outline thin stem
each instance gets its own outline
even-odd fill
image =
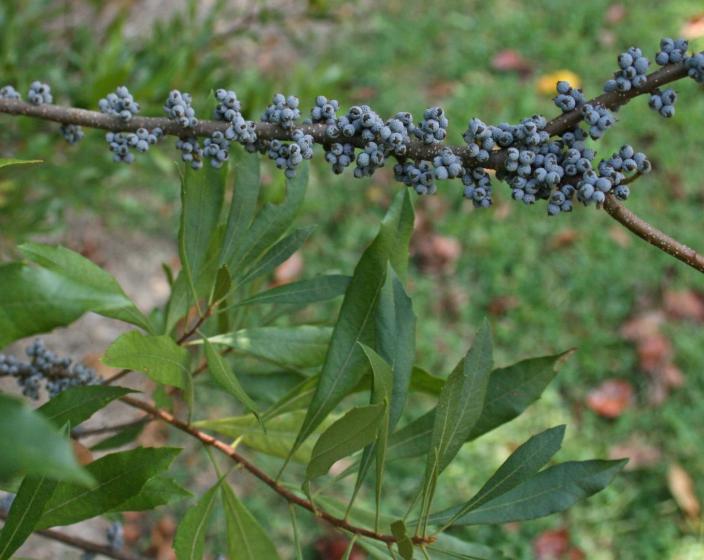
[[[48,529],[33,532],[36,534],[44,537],[84,551],[91,552],[118,560],[140,560],[144,558],[126,551],[116,550],[107,545],[101,544],[54,530]],[[0,511],[0,520],[7,520],[7,515]]]
[[[355,534],[387,543],[394,543],[397,539],[392,535],[384,534],[354,525],[343,519],[316,509],[310,501],[301,497],[278,482],[237,452],[229,445],[216,438],[197,429],[191,425],[176,418],[168,412],[157,408],[147,402],[129,396],[121,397],[121,401],[128,405],[141,410],[193,437],[206,445],[211,446],[231,459],[259,479],[289,502],[313,513],[318,517],[337,528]],[[433,538],[413,537],[414,544],[433,543]]]
[[[700,272],[704,272],[704,257],[691,248],[679,242],[642,219],[622,205],[611,195],[607,195],[604,205],[604,210],[613,218],[637,236]]]
[[[0,98],[0,113],[21,116],[118,132],[123,131],[135,131],[140,128],[152,129],[159,127],[166,134],[180,137],[191,136],[209,136],[215,131],[225,132],[230,123],[216,121],[202,120],[194,127],[183,127],[175,121],[165,118],[135,116],[129,122],[95,111],[49,104],[35,105],[22,101]],[[660,87],[688,76],[685,62],[668,65],[650,74],[642,87],[634,88],[627,92],[612,92],[603,94],[587,102],[593,104],[600,104],[612,110],[618,109],[637,96],[650,93]],[[488,162],[480,162],[470,156],[468,146],[449,146],[442,143],[426,144],[414,138],[409,144],[405,157],[416,160],[431,160],[444,148],[449,148],[462,159],[466,166],[496,169],[502,167],[507,150],[499,150],[492,153]],[[574,128],[584,119],[580,108],[554,117],[547,125],[546,130],[550,135],[558,135]],[[290,140],[292,132],[272,123],[256,122],[255,126],[257,137],[262,140]],[[327,124],[298,124],[297,128],[312,136],[316,143],[328,145],[336,141],[327,137],[325,133]],[[359,135],[343,139],[357,147],[364,147],[365,142]]]

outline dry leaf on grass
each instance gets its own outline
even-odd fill
[[[634,393],[632,386],[628,381],[617,379],[610,379],[605,381],[596,388],[591,390],[587,396],[586,403],[589,409],[603,417],[610,418],[617,418],[628,408],[632,405]]]
[[[689,18],[681,28],[681,35],[685,38],[690,40],[704,37],[704,11]]]
[[[615,445],[611,446],[609,450],[609,458],[615,460],[617,459],[628,458],[629,460],[624,469],[630,471],[637,470],[654,466],[661,460],[662,454],[660,449],[647,443],[642,436],[634,435],[626,441]]]
[[[663,296],[663,306],[666,314],[673,319],[686,319],[700,322],[704,321],[704,298],[698,293],[691,290],[680,290],[676,291],[670,290],[666,290]]]
[[[668,470],[667,477],[668,486],[670,491],[681,510],[692,520],[698,520],[701,510],[701,505],[695,493],[695,488],[692,478],[686,470],[677,464],[672,464]]]

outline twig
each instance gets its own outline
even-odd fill
[[[347,521],[315,508],[311,502],[299,496],[279,483],[228,445],[217,439],[176,418],[171,414],[155,407],[149,403],[135,398],[126,396],[121,398],[121,401],[130,406],[137,408],[195,438],[204,444],[213,447],[231,459],[263,482],[288,501],[313,513],[331,525],[354,534],[387,543],[396,543],[396,538],[392,535],[380,533],[354,525]],[[414,537],[413,542],[417,544],[425,544],[433,542],[432,537]]]
[[[658,248],[699,271],[704,273],[704,257],[691,248],[679,242],[653,226],[639,217],[622,205],[612,195],[608,195],[604,203],[604,208],[609,215],[639,237]]]
[[[75,548],[94,553],[118,560],[140,560],[144,557],[125,551],[116,550],[106,545],[100,544],[54,530],[48,529],[36,531],[34,533],[49,539],[54,540]],[[7,515],[0,511],[0,519],[7,520]]]
[[[186,128],[174,121],[166,118],[144,117],[135,116],[128,122],[96,111],[56,105],[34,105],[19,100],[0,99],[0,113],[22,116],[112,131],[135,131],[140,128],[152,129],[158,127],[167,135],[180,136],[208,136],[217,130],[224,132],[229,125],[225,122],[202,120],[194,127]],[[613,110],[618,109],[635,97],[649,93],[665,84],[687,77],[687,68],[684,62],[665,66],[649,75],[644,86],[625,92],[613,92],[603,94],[587,102],[593,104],[601,104]],[[444,148],[449,148],[462,159],[466,166],[496,169],[501,167],[506,156],[506,150],[494,151],[488,162],[480,162],[470,156],[468,146],[449,146],[442,143],[428,145],[414,138],[409,144],[405,158],[431,160]],[[548,122],[546,130],[551,135],[557,135],[575,128],[583,118],[582,110],[577,109],[560,115]],[[257,137],[264,140],[290,140],[292,133],[275,124],[259,122],[255,124]],[[296,126],[313,137],[316,143],[327,145],[337,141],[325,136],[326,124],[301,124]],[[358,136],[343,139],[357,147],[364,147],[365,141]]]

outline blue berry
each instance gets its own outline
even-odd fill
[[[109,547],[113,550],[121,550],[124,546],[124,531],[122,523],[118,522],[113,522],[108,528],[106,532],[106,537]]]
[[[138,103],[134,101],[133,97],[125,86],[118,86],[114,93],[110,93],[104,98],[100,99],[98,104],[101,112],[119,118],[125,122],[130,121],[134,115],[140,111],[140,107]]]
[[[655,56],[655,60],[657,64],[662,66],[682,62],[687,57],[688,43],[687,39],[679,39],[663,38],[660,42],[660,49]]]
[[[35,105],[50,104],[53,102],[53,98],[50,87],[48,84],[37,81],[31,83],[27,98],[30,103]]]
[[[597,139],[601,138],[606,130],[615,124],[615,119],[611,111],[602,105],[596,105],[586,104],[582,109],[585,121],[589,126],[589,134],[592,139]]]
[[[446,137],[447,133],[448,121],[442,108],[438,107],[431,107],[424,111],[423,119],[419,125],[412,130],[416,136],[426,144],[434,144],[443,141]]]
[[[198,120],[195,115],[195,111],[192,106],[192,99],[190,94],[181,92],[177,90],[172,90],[169,95],[163,108],[169,119],[177,121],[182,127],[189,128],[195,127],[198,123]]]
[[[484,169],[480,168],[474,168],[466,171],[462,177],[462,182],[464,186],[463,193],[465,198],[472,200],[474,207],[479,208],[486,208],[492,205],[492,188],[490,178]]]
[[[70,144],[74,144],[80,141],[84,136],[83,130],[80,126],[71,124],[62,124],[60,127],[60,131],[65,140]]]
[[[672,117],[675,113],[675,109],[674,105],[677,99],[677,95],[675,91],[671,89],[661,91],[657,88],[651,95],[649,102],[649,106],[656,111],[662,116],[668,118]]]
[[[554,99],[554,104],[564,112],[568,112],[579,108],[584,104],[585,100],[584,96],[580,90],[573,88],[567,81],[559,81],[557,84],[557,95]]]
[[[353,145],[349,143],[334,143],[326,147],[325,154],[326,161],[331,164],[333,172],[336,174],[341,174],[355,159],[355,150]]]
[[[304,159],[311,159],[313,154],[313,146],[314,142],[312,136],[304,133],[301,129],[296,129],[291,135],[293,142],[287,143],[276,139],[271,141],[266,148],[266,153],[269,158],[273,160],[278,168],[285,170],[286,177],[291,178],[295,177],[296,173],[296,168],[301,164]]]
[[[618,64],[620,69],[614,74],[614,78],[607,81],[604,87],[604,92],[609,92],[616,91],[625,92],[629,91],[633,88],[638,88],[644,86],[647,81],[647,72],[649,65],[649,61],[642,53],[641,49],[635,47],[631,47],[625,52],[621,53],[618,57]]]
[[[459,177],[459,176],[464,174],[464,169],[462,159],[458,156],[454,154],[450,148],[443,148],[440,152],[433,160],[434,172],[436,178],[442,180]]]
[[[219,131],[214,131],[209,138],[206,138],[204,142],[203,155],[209,158],[212,166],[219,169],[229,158],[229,153],[230,143],[223,132]]]
[[[15,90],[13,86],[9,85],[0,88],[0,99],[17,100],[21,100],[21,95]]]
[[[202,168],[203,162],[203,151],[199,144],[197,137],[193,136],[179,138],[176,143],[176,147],[181,151],[181,160],[190,164],[192,168],[196,170]]]
[[[295,127],[296,121],[300,118],[299,101],[297,97],[291,96],[287,97],[278,92],[273,98],[272,103],[267,108],[261,119],[261,121],[280,125],[284,129],[291,132]]]
[[[396,180],[403,183],[408,186],[413,187],[417,194],[422,195],[427,195],[434,194],[437,188],[434,182],[433,165],[428,161],[422,160],[419,162],[407,161],[403,163],[399,163],[394,166],[394,175]]]
[[[686,59],[686,67],[688,71],[688,75],[698,83],[704,83],[704,53],[698,53]]]
[[[368,142],[362,151],[357,155],[356,162],[356,166],[354,170],[354,176],[357,178],[373,175],[374,171],[384,165],[385,157],[381,147],[375,142]]]

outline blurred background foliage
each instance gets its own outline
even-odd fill
[[[463,459],[449,468],[443,488],[467,497],[513,447],[532,433],[564,421],[569,425],[564,457],[631,456],[630,470],[602,493],[563,516],[533,523],[465,531],[469,539],[493,545],[515,558],[691,559],[704,557],[704,530],[696,496],[704,498],[704,336],[704,292],[699,274],[628,234],[605,214],[590,208],[548,219],[542,204],[527,208],[512,202],[504,185],[495,184],[495,207],[479,212],[462,200],[459,186],[447,184],[433,197],[416,200],[418,217],[411,288],[419,321],[418,363],[443,376],[465,352],[481,317],[491,317],[499,364],[577,347],[547,396],[521,419],[462,451]],[[556,114],[550,98],[556,80],[571,74],[591,98],[615,69],[617,53],[634,44],[653,55],[660,37],[687,35],[696,50],[704,49],[704,8],[699,0],[558,1],[470,0],[360,2],[271,0],[184,2],[4,0],[0,5],[0,80],[24,91],[35,78],[50,82],[57,103],[89,108],[118,85],[127,84],[147,115],[161,115],[162,102],[172,87],[191,92],[202,118],[212,111],[212,90],[220,86],[235,89],[249,118],[257,118],[276,91],[298,95],[307,107],[319,93],[338,99],[343,107],[366,102],[384,117],[403,109],[419,116],[426,106],[443,105],[450,119],[450,142],[459,142],[467,120],[475,115],[488,122],[515,121],[535,113]],[[9,255],[18,241],[40,235],[63,235],[79,216],[91,216],[108,229],[117,244],[123,231],[140,230],[155,238],[173,237],[178,199],[177,153],[171,138],[130,166],[113,164],[100,131],[88,131],[81,145],[68,146],[51,123],[0,116],[0,156],[44,159],[44,165],[4,170],[0,177],[0,252]],[[654,172],[634,185],[628,207],[684,242],[702,248],[704,90],[692,81],[677,83],[677,117],[665,122],[640,98],[618,112],[619,123],[597,148],[605,156],[627,142],[651,156]],[[333,175],[318,154],[300,223],[320,225],[296,262],[310,275],[333,271],[349,273],[397,188],[388,167],[369,180]],[[274,497],[256,491],[248,500],[285,540],[290,532],[285,507]],[[397,487],[399,504],[409,499],[422,464],[395,465],[387,487]],[[279,197],[283,181],[273,167],[265,163],[265,197]],[[330,542],[312,537],[307,549],[331,559]]]

